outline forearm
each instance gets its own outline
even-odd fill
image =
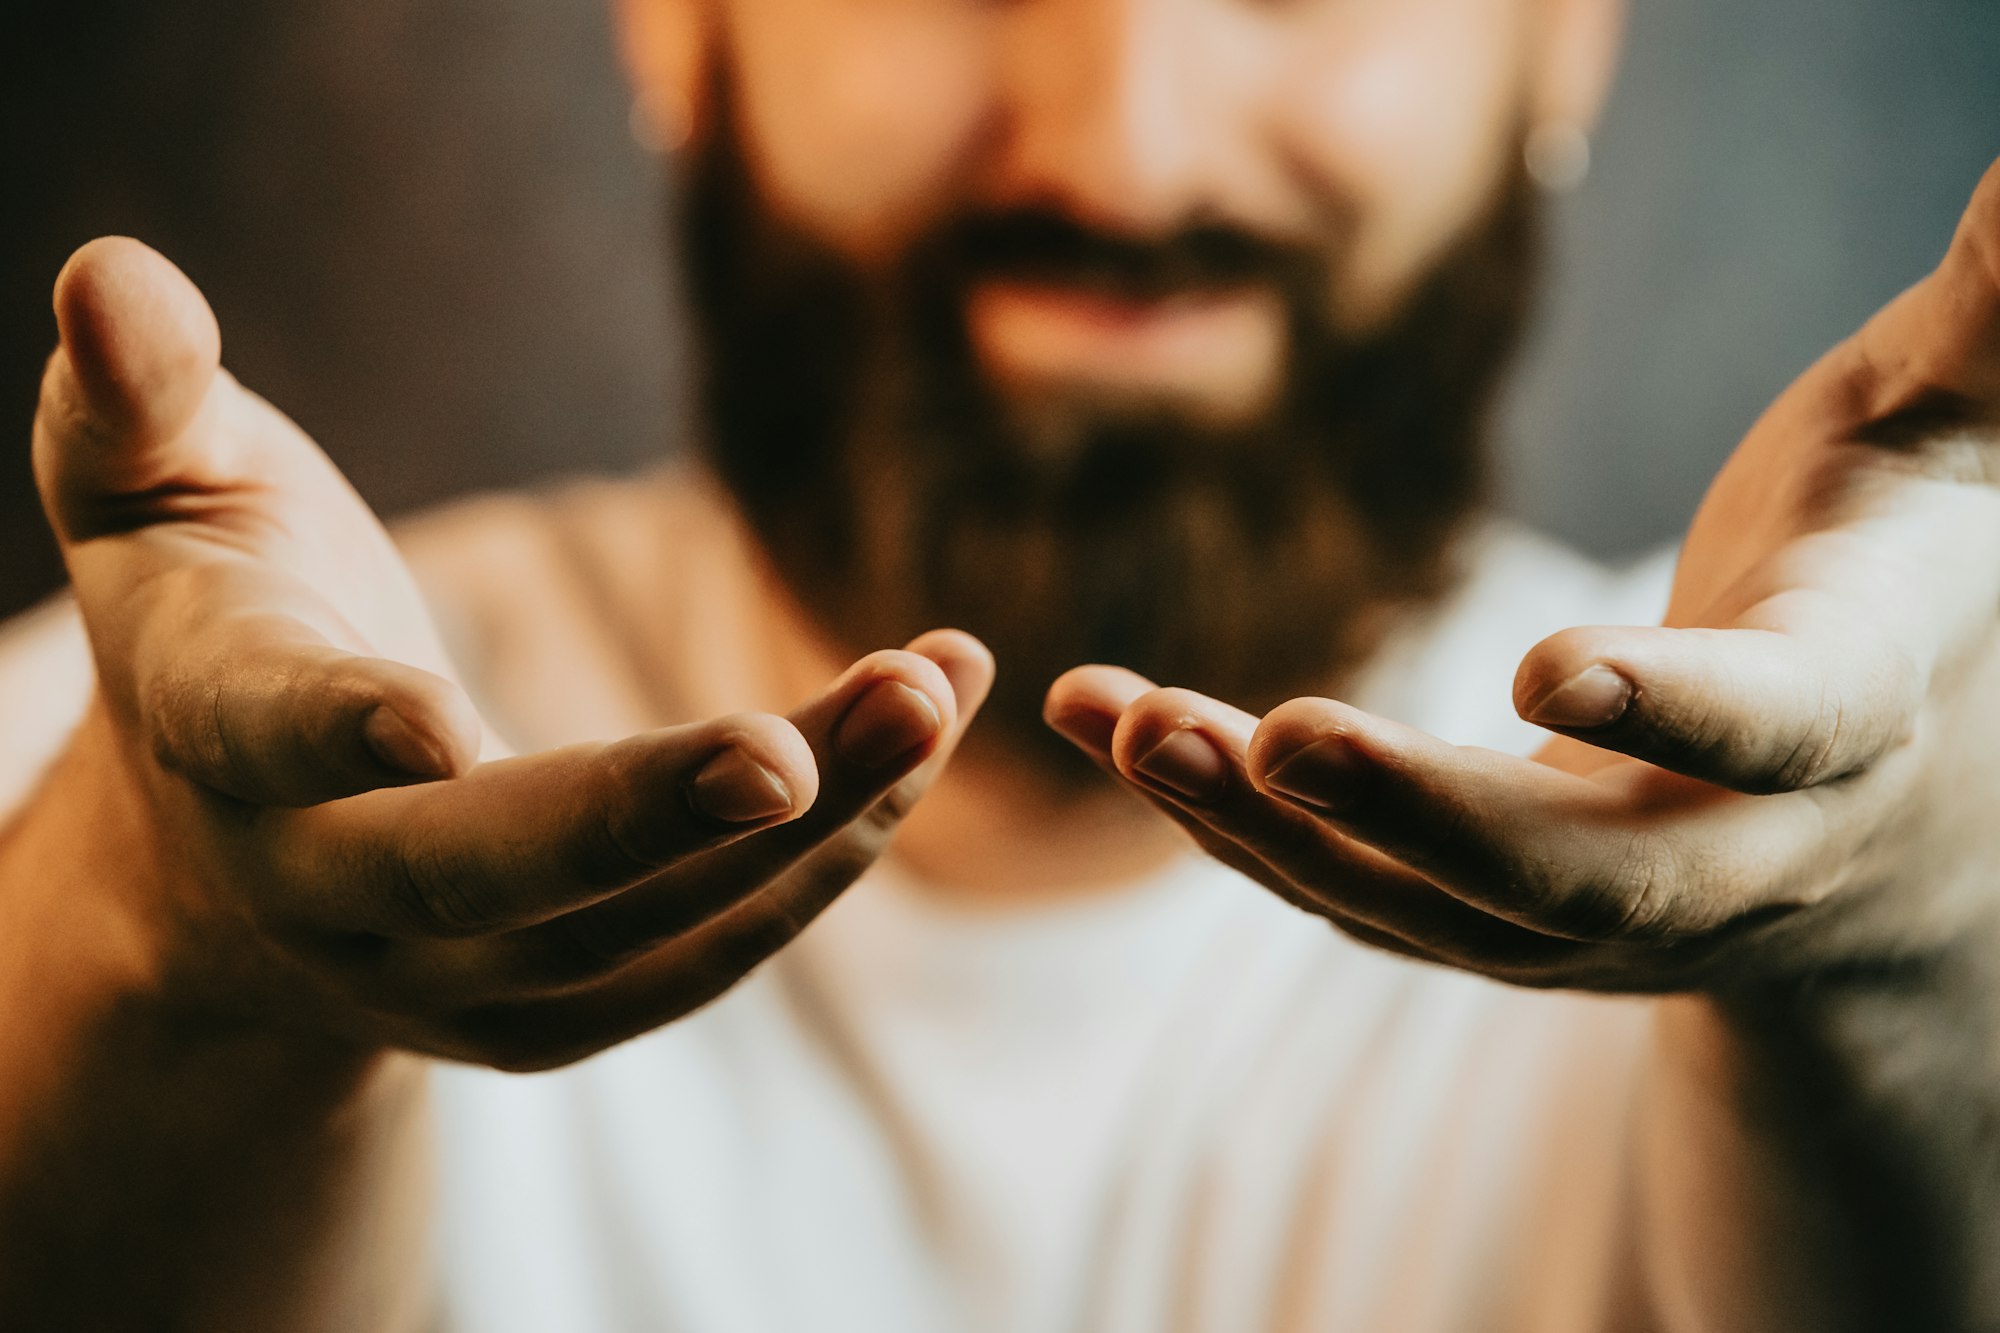
[[[88,762],[73,753],[60,762],[49,787],[0,838],[0,1325],[8,1328],[398,1330],[420,1325],[429,1296],[424,1239],[427,1216],[423,1072],[418,1062],[280,1029],[255,1016],[229,1014],[183,986],[154,929],[103,889],[131,831],[117,825],[116,795],[86,783]]]
[[[2000,949],[1967,948],[1952,962],[1784,987],[1726,999],[1680,997],[1663,1004],[1644,1160],[1646,1243],[1658,1295],[1672,1333],[1724,1333],[1752,1329],[2000,1329],[2000,1042]]]

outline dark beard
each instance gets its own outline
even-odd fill
[[[1434,598],[1449,582],[1449,539],[1483,494],[1486,424],[1495,390],[1527,320],[1540,252],[1536,197],[1520,171],[1384,328],[1360,338],[1340,333],[1330,315],[1338,240],[1315,254],[1273,245],[1219,225],[1197,225],[1158,245],[1092,236],[1061,217],[1037,213],[964,219],[938,228],[885,275],[854,266],[768,208],[753,182],[723,97],[715,131],[694,149],[683,189],[681,231],[700,341],[709,456],[783,581],[833,644],[858,654],[945,624],[972,631],[996,653],[999,680],[969,743],[993,747],[1063,784],[1087,778],[1089,763],[1041,723],[1041,698],[1055,676],[1078,663],[1109,662],[1261,712],[1293,695],[1332,692],[1400,611]],[[982,376],[963,323],[969,281],[1000,273],[1046,276],[1149,295],[1222,283],[1263,282],[1286,300],[1291,341],[1285,388],[1256,422],[1220,429],[1166,408],[1014,408]]]

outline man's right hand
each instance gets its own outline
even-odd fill
[[[56,283],[61,345],[48,367],[34,433],[35,473],[68,564],[97,665],[99,699],[43,797],[106,813],[84,836],[116,842],[115,873],[97,886],[134,929],[172,1002],[241,1021],[518,1070],[565,1063],[682,1015],[717,995],[789,940],[865,868],[951,749],[991,681],[991,659],[973,639],[944,631],[863,659],[791,716],[746,714],[524,757],[503,757],[458,686],[404,567],[380,524],[300,429],[219,369],[216,321],[189,280],[140,243],[110,239],[79,250]]]

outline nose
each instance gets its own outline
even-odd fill
[[[1210,202],[1205,170],[1225,112],[1212,95],[1213,81],[1204,78],[1197,18],[1190,0],[1026,0],[1013,10],[1006,50],[1004,133],[995,188],[1008,204],[1052,207],[1106,231],[1146,234],[1166,230]]]

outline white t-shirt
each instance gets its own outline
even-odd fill
[[[468,1333],[800,1333],[1258,1333],[1307,1329],[1377,1333],[1590,1333],[1646,1327],[1637,1293],[1627,1157],[1650,1010],[1644,1002],[1517,990],[1368,950],[1222,867],[1192,856],[1143,884],[1059,906],[993,912],[948,905],[883,866],[847,894],[802,939],[703,1012],[571,1068],[529,1078],[443,1067],[436,1078],[443,1203],[438,1241],[452,1328]],[[1384,650],[1355,700],[1452,740],[1525,754],[1541,736],[1512,715],[1508,688],[1519,657],[1543,635],[1572,624],[1656,622],[1665,602],[1666,562],[1612,575],[1528,533],[1497,526],[1475,543],[1471,576],[1428,623]]]

